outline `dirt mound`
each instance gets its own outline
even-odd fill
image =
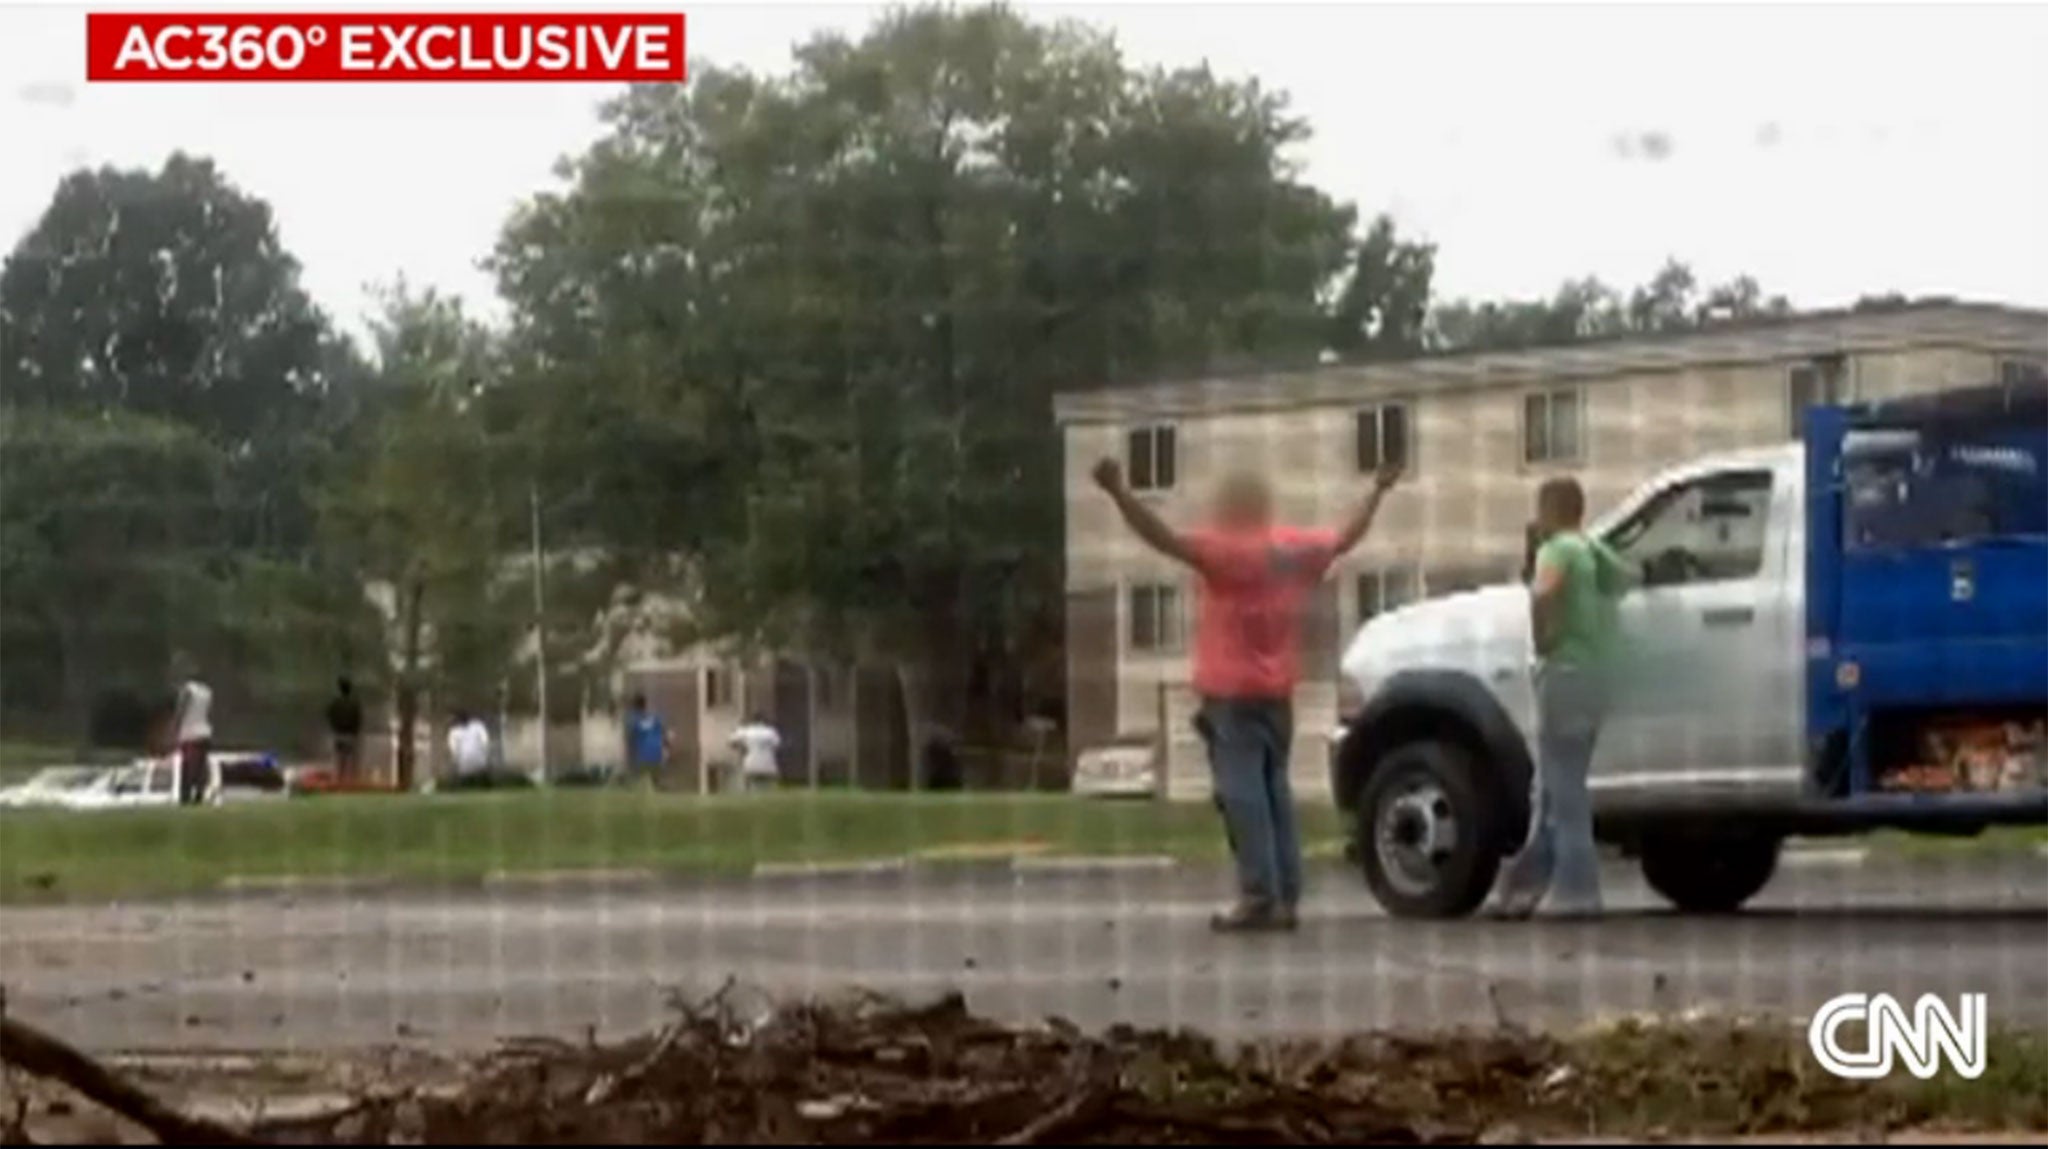
[[[785,1005],[749,1018],[723,1000],[689,1010],[660,1034],[617,1046],[528,1045],[495,1058],[463,1087],[443,1097],[394,1097],[368,1102],[339,1118],[261,1129],[259,1136],[307,1142],[671,1143],[1326,1143],[1421,1144],[1613,1135],[1721,1135],[1895,1129],[1945,1121],[1974,1129],[2048,1126],[2048,1077],[1992,1100],[1961,1091],[1838,1082],[1815,1069],[1800,1035],[1783,1026],[1630,1024],[1597,1035],[1564,1039],[1508,1032],[1427,1038],[1371,1035],[1333,1043],[1259,1044],[1227,1049],[1196,1033],[1115,1028],[1093,1037],[1059,1020],[1023,1030],[976,1017],[956,995],[922,1007],[878,998]]]
[[[1629,1024],[1594,1034],[1555,1038],[1509,1031],[1427,1037],[1369,1035],[1332,1043],[1265,1043],[1226,1048],[1196,1033],[1113,1028],[1096,1037],[1058,1020],[1020,1029],[978,1017],[955,995],[924,1006],[871,997],[742,1008],[731,993],[684,1009],[664,1031],[620,1044],[524,1041],[470,1066],[451,1082],[427,1088],[408,1074],[374,1087],[350,1081],[343,1103],[319,1114],[227,1127],[256,1141],[302,1144],[528,1143],[1049,1143],[1496,1143],[1539,1139],[1701,1137],[1852,1133],[1865,1140],[1899,1129],[2048,1129],[2048,1042],[2001,1036],[1989,1051],[1993,1071],[1978,1081],[1847,1083],[1820,1074],[1797,1031],[1780,1024]]]

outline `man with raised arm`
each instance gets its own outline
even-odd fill
[[[1385,494],[1399,479],[1398,467],[1381,468],[1368,495],[1336,529],[1302,529],[1274,524],[1272,492],[1263,478],[1246,472],[1229,475],[1218,487],[1208,525],[1177,532],[1131,492],[1116,461],[1104,458],[1093,470],[1095,481],[1112,498],[1129,529],[1153,549],[1194,569],[1199,581],[1192,676],[1201,705],[1196,724],[1208,748],[1216,792],[1236,862],[1241,898],[1211,921],[1220,933],[1295,929],[1302,886],[1302,853],[1289,779],[1293,691],[1299,677],[1300,624],[1305,601],[1334,561],[1365,539]]]

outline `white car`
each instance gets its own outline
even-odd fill
[[[1108,745],[1085,750],[1078,757],[1072,778],[1072,792],[1077,795],[1091,797],[1153,797],[1158,793],[1159,758],[1157,743],[1150,736],[1135,736],[1120,739]]]
[[[159,759],[141,759],[128,766],[109,771],[84,788],[66,794],[59,808],[76,811],[83,811],[176,805],[177,766],[174,758]]]
[[[161,757],[137,759],[127,767],[97,768],[61,788],[46,787],[35,792],[29,801],[11,802],[7,805],[87,811],[173,806],[177,804],[179,763],[176,754]],[[211,804],[286,796],[286,780],[271,755],[243,752],[219,752],[211,756],[212,778],[205,800]]]
[[[84,791],[113,771],[109,767],[72,765],[44,768],[22,783],[0,789],[0,808],[30,808],[62,806],[67,796]]]

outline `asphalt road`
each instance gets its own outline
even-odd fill
[[[978,1011],[1022,1020],[1057,1013],[1082,1024],[1186,1024],[1224,1035],[1319,1034],[1370,1027],[1563,1026],[1630,1013],[1706,1007],[1803,1017],[1837,992],[1986,993],[1992,1023],[2048,1028],[2048,859],[2029,856],[1990,861],[1788,867],[1747,914],[1721,920],[1673,915],[1624,868],[1609,870],[1609,919],[1594,923],[1404,922],[1384,918],[1352,874],[1320,873],[1301,933],[1291,936],[1214,938],[1204,922],[1227,880],[1216,870],[1021,877],[996,873],[793,879],[682,888],[637,886],[349,897],[244,896],[150,905],[0,909],[0,974],[12,1012],[95,1050],[474,1048],[514,1035],[620,1035],[660,1025],[669,993],[704,994],[729,978],[776,993],[829,992],[854,987],[921,995],[958,987]]]

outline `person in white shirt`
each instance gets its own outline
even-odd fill
[[[451,764],[457,780],[482,778],[490,770],[491,740],[487,729],[480,719],[463,711],[456,711],[448,736]]]
[[[216,789],[213,777],[211,750],[213,735],[210,713],[213,692],[200,678],[196,665],[189,656],[181,654],[174,660],[174,674],[179,680],[173,722],[176,755],[178,760],[177,785],[178,802],[182,805],[201,805]]]
[[[772,789],[780,777],[777,756],[781,742],[778,732],[763,715],[757,713],[733,732],[729,743],[741,753],[740,774],[743,789],[750,790]]]

